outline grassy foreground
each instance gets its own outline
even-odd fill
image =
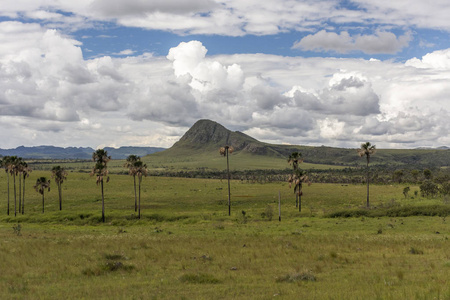
[[[30,187],[41,173],[35,171],[27,184],[25,216],[6,216],[6,185],[4,173],[0,177],[0,295],[4,299],[277,299],[450,299],[449,276],[450,272],[449,225],[446,217],[435,217],[325,218],[326,213],[360,207],[365,201],[365,185],[314,184],[304,189],[302,213],[296,211],[292,192],[285,183],[258,184],[236,181],[232,182],[232,217],[227,217],[226,194],[226,181],[202,179],[145,178],[142,192],[143,214],[141,220],[136,219],[131,176],[114,175],[106,186],[105,195],[107,224],[100,223],[101,195],[94,179],[83,173],[70,173],[63,190],[63,211],[58,210],[56,186],[46,197],[46,213],[42,214],[41,197]],[[377,207],[442,204],[442,199],[404,198],[402,192],[403,186],[372,186],[372,204]],[[278,190],[282,200],[282,221],[278,222]]]

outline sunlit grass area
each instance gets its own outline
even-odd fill
[[[101,192],[93,177],[86,173],[70,172],[63,186],[63,210],[59,211],[57,190],[52,181],[52,190],[45,195],[45,214],[42,213],[42,197],[31,187],[39,176],[51,177],[46,171],[34,171],[27,180],[24,215],[6,215],[6,178],[4,172],[0,176],[0,271],[0,289],[4,299],[28,299],[33,298],[56,299],[261,299],[450,299],[450,289],[447,283],[450,270],[449,227],[447,216],[373,217],[331,218],[326,216],[333,212],[362,209],[365,203],[366,185],[316,184],[304,187],[301,213],[295,206],[295,198],[287,183],[281,182],[262,184],[244,180],[232,180],[231,185],[232,215],[228,216],[226,180],[145,177],[142,189],[142,219],[137,219],[134,207],[133,178],[127,175],[112,175],[105,188],[106,223],[101,223]],[[444,208],[448,206],[442,198],[429,199],[413,195],[418,186],[411,186],[410,196],[405,198],[402,192],[404,185],[371,185],[371,212],[399,207],[438,206]],[[278,219],[279,194],[281,199],[281,223]]]

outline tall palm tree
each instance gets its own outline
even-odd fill
[[[62,209],[62,184],[67,178],[68,173],[65,170],[65,169],[60,166],[56,166],[52,168],[52,178],[54,178],[55,182],[56,183],[58,188],[59,202],[59,207],[61,211]]]
[[[22,175],[23,181],[22,201],[22,206],[21,213],[24,214],[24,210],[25,204],[24,206],[25,198],[25,179],[29,177],[29,173],[32,171],[31,169],[26,162],[23,162],[21,168]]]
[[[132,176],[133,176],[134,184],[135,206],[135,212],[137,212],[137,201],[136,182],[136,176],[135,163],[139,161],[140,161],[140,157],[136,155],[129,155],[126,160],[126,162],[123,166],[129,169],[129,175]]]
[[[376,150],[376,145],[371,145],[370,141],[365,143],[362,143],[359,149],[357,149],[357,152],[360,157],[364,157],[365,155],[367,162],[367,168],[366,166],[367,172],[367,180],[366,178],[367,184],[367,200],[366,205],[368,209],[370,207],[369,200],[369,167],[370,157],[375,154]]]
[[[298,169],[299,167],[299,163],[302,163],[303,161],[302,154],[299,152],[294,152],[290,154],[288,158],[288,163],[292,165],[293,167],[293,176]],[[294,192],[296,196],[296,207],[298,207],[299,199],[298,194]]]
[[[133,167],[135,175],[137,175],[138,179],[139,187],[139,194],[138,213],[138,217],[140,220],[141,212],[141,187],[142,179],[143,175],[145,178],[148,174],[147,165],[142,162],[142,161],[139,160],[134,163],[134,167]]]
[[[11,157],[9,156],[4,156],[1,162],[2,167],[6,170],[5,171],[7,179],[7,215],[9,215],[10,209],[10,191],[9,187],[10,177],[11,171],[10,173],[11,163]]]
[[[34,185],[35,190],[41,194],[42,196],[42,213],[44,213],[44,191],[47,189],[49,193],[50,189],[50,180],[46,180],[48,179],[45,177],[39,177],[36,182],[35,187]]]
[[[16,156],[11,156],[10,159],[10,165],[9,169],[10,173],[13,177],[14,195],[14,216],[18,215],[17,214],[17,200],[16,181],[16,175],[18,175],[19,158]]]
[[[222,147],[219,150],[220,155],[225,156],[227,159],[227,170],[228,188],[228,207],[229,217],[231,214],[231,201],[230,182],[229,161],[229,154],[231,154],[234,150],[235,149],[231,146],[230,146],[226,145],[228,146]]]
[[[99,149],[94,152],[93,153],[92,159],[95,163],[94,167],[91,173],[91,176],[96,175],[97,183],[101,185],[102,201],[102,221],[104,224],[105,220],[105,216],[104,195],[104,177],[106,177],[106,182],[109,182],[108,172],[107,168],[107,164],[111,158],[111,157],[107,155],[107,151],[103,149]]]

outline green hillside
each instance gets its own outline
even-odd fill
[[[215,122],[208,120],[198,120],[185,134],[180,140],[167,150],[146,156],[144,160],[151,169],[172,170],[223,170],[225,159],[219,155],[219,148],[226,145],[233,145],[234,151],[230,157],[230,169],[235,170],[274,169],[288,169],[287,158],[292,152],[300,151],[304,158],[303,169],[323,169],[361,166],[365,165],[365,160],[358,157],[355,149],[336,148],[323,146],[319,147],[269,144],[261,142],[241,132],[234,132]],[[391,168],[421,168],[444,167],[450,165],[450,150],[415,149],[407,150],[388,150],[380,149],[371,160],[371,164]]]

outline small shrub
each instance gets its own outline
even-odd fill
[[[270,221],[272,220],[273,216],[273,209],[271,205],[267,205],[266,209],[265,210],[261,215],[262,218],[266,218]]]
[[[423,251],[415,248],[413,247],[411,247],[409,251],[410,254],[414,254],[414,255],[418,254],[419,255],[423,254]]]
[[[12,226],[14,234],[18,235],[16,236],[21,236],[21,231],[22,227],[20,223],[16,224],[18,225],[14,225],[13,228]]]

